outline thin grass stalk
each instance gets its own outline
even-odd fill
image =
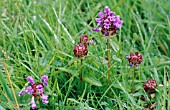
[[[135,90],[134,89],[134,85],[135,73],[135,66],[133,67],[132,78],[132,86],[131,93],[134,94]]]
[[[7,75],[9,83],[11,87],[14,98],[16,103],[17,109],[18,110],[20,110],[20,108],[16,97],[15,92],[13,87],[12,82],[10,78],[10,74],[9,73],[4,59],[2,57],[3,66],[4,64],[5,71]]]

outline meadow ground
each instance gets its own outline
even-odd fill
[[[125,110],[154,110],[170,110],[170,36],[170,0],[0,0],[0,60],[0,110],[11,110],[15,109],[20,110],[28,110],[36,104],[36,109],[41,110]],[[95,19],[100,11],[104,10],[105,6],[109,6],[111,10],[115,12],[115,15],[120,15],[120,19],[124,21],[121,28],[117,30],[116,34],[111,38],[109,44],[107,36],[103,37],[101,32],[93,32],[92,28],[97,26]],[[88,53],[82,58],[78,58],[73,54],[74,46],[80,44],[80,37],[87,34],[89,41],[93,39],[96,44],[88,45],[87,49]],[[34,87],[27,81],[33,81],[27,77],[31,75],[34,80],[35,84],[42,86],[43,94],[30,95],[26,94],[20,97],[18,93],[29,89],[26,87]],[[130,67],[127,57],[130,53],[139,52],[142,56],[142,62],[137,66]],[[155,80],[157,84],[153,87],[154,81],[149,88],[150,82],[144,84],[148,79]],[[42,75],[48,75],[48,86],[44,76],[42,83],[40,83]],[[44,94],[48,94],[48,104],[46,104],[47,98]],[[35,98],[35,102],[30,103],[33,97]],[[109,70],[111,75],[108,76]],[[110,51],[108,58],[108,50]],[[107,64],[110,60],[110,65]],[[82,75],[82,82],[80,78]],[[33,84],[36,88],[38,86]],[[108,48],[108,44],[111,46]]]

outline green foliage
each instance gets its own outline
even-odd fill
[[[79,109],[84,110],[96,109],[107,110],[119,110],[128,109],[133,110],[142,109],[146,106],[146,102],[151,103],[151,101],[143,89],[143,83],[147,81],[148,78],[155,79],[158,84],[157,93],[152,99],[156,104],[156,109],[159,110],[163,109],[166,110],[170,109],[170,78],[169,74],[170,68],[170,8],[170,0],[11,0],[1,0],[0,3],[1,8],[0,11],[0,58],[4,58],[8,67],[11,78],[16,94],[27,86],[26,76],[31,76],[38,80],[45,74],[49,76],[49,85],[45,91],[49,96],[49,104],[45,105],[37,102],[37,107],[40,110],[52,109],[67,110]],[[102,10],[105,6],[109,6],[115,13],[119,15],[124,22],[123,26],[111,40],[111,59],[112,63],[110,68],[111,72],[111,84],[107,86],[107,60],[104,58],[107,56],[106,43],[106,39],[102,37],[100,33],[95,33],[91,31],[91,28],[96,26],[95,17],[97,17],[98,12]],[[4,68],[0,59],[0,109],[15,109],[16,106],[13,97]],[[92,38],[96,41],[96,45],[92,45],[88,46],[88,54],[83,60],[83,65],[80,67],[80,59],[75,58],[73,51],[74,45],[78,44],[79,40],[82,35],[88,35],[90,40]],[[143,55],[143,62],[136,68],[135,77],[135,93],[131,95],[131,84],[132,80],[131,75],[133,71],[129,66],[126,56],[129,56],[130,52],[135,52],[137,51]],[[31,101],[31,96],[27,95],[21,97],[17,97],[19,105],[24,107],[20,109],[29,109],[30,105],[27,104]],[[82,68],[83,80],[81,83],[79,77],[80,68]],[[141,95],[146,96],[146,101],[141,100]],[[5,97],[7,96],[10,100],[10,101]]]

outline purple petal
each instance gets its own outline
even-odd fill
[[[119,24],[123,25],[121,24],[123,24],[123,20],[119,20]]]
[[[99,12],[98,15],[99,16],[103,19],[105,15],[104,14],[103,12]]]
[[[17,94],[20,96],[21,96],[25,94],[27,94],[23,91],[22,91]]]
[[[105,36],[109,36],[109,32],[105,32],[104,34]]]
[[[104,11],[107,15],[108,14],[110,13],[110,9],[107,5],[104,9]]]
[[[41,94],[44,92],[44,87],[40,84],[36,86],[37,91],[40,95]]]
[[[96,25],[102,27],[104,25],[102,24],[104,23],[100,22]]]
[[[120,16],[118,15],[116,16],[115,17],[116,20],[120,20]]]
[[[105,21],[104,19],[104,24],[110,24],[110,22],[107,18]]]
[[[34,82],[34,79],[30,76],[28,76],[27,79],[28,83],[32,84],[33,86]]]
[[[48,84],[47,79],[48,81],[48,76],[47,75],[43,75],[42,78],[42,82],[44,86],[47,86]]]
[[[91,38],[90,43],[91,45],[95,45],[97,43],[92,39]]]
[[[110,21],[115,21],[115,17],[113,16],[109,16]]]
[[[114,25],[116,28],[120,28],[120,24],[116,23],[114,23]]]
[[[30,103],[29,103],[32,107],[32,109],[36,109],[36,104],[34,100],[34,97],[32,97],[32,99]]]
[[[43,82],[43,85],[46,86],[48,85],[48,82]]]
[[[101,18],[95,18],[96,22],[99,22],[97,23],[102,22],[103,19]]]
[[[42,102],[45,104],[49,103],[48,102],[48,95],[42,94],[42,95],[41,99],[42,97]]]
[[[98,28],[92,28],[92,31],[96,32],[100,32],[101,30]]]
[[[122,22],[124,21],[120,20],[116,22],[115,21],[114,26],[116,26],[116,28],[121,28],[121,25],[124,23]]]
[[[44,88],[40,88],[42,89],[37,89],[37,91],[40,95],[41,94],[44,92]]]
[[[33,94],[34,91],[31,86],[28,86],[26,90],[25,89],[25,93],[32,94]]]
[[[132,61],[131,63],[130,61],[130,67],[134,66],[133,65]]]
[[[104,27],[105,29],[109,29],[110,25],[105,24]]]
[[[41,79],[43,81],[41,82],[46,82],[48,80],[48,76],[47,75],[43,75]]]
[[[115,12],[112,12],[112,10],[109,14],[110,16],[114,16]]]

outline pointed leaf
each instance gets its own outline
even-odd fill
[[[89,83],[96,86],[102,86],[101,82],[96,79],[92,77],[86,77],[82,79]]]
[[[118,58],[114,55],[112,56],[113,60],[114,60],[121,63],[123,61],[119,58]]]
[[[63,71],[69,73],[73,75],[76,75],[76,72],[70,69],[69,69],[62,67],[60,68],[58,68],[58,70]]]
[[[14,101],[14,99],[11,91],[7,84],[5,79],[1,71],[0,73],[0,77],[1,81],[0,82],[3,88],[3,90],[8,97],[11,101]]]
[[[110,44],[113,49],[115,52],[119,51],[119,47],[117,43],[115,41],[111,41]]]

